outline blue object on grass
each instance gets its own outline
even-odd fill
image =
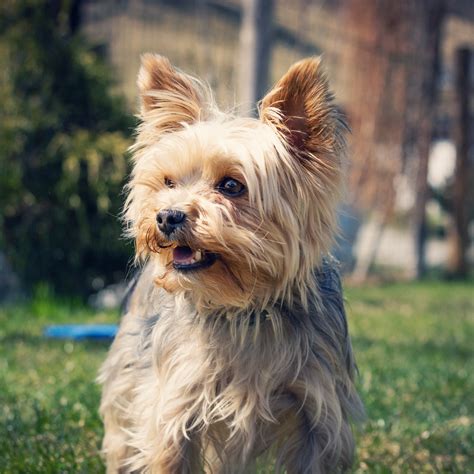
[[[61,339],[72,339],[77,340],[90,339],[101,340],[114,338],[118,330],[118,326],[111,324],[91,324],[87,325],[69,324],[67,325],[57,325],[49,326],[44,329],[43,335],[48,338]]]

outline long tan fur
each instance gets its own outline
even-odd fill
[[[105,425],[104,451],[109,472],[192,473],[202,472],[223,473],[254,472],[257,457],[276,455],[276,470],[291,473],[319,473],[345,470],[352,464],[353,444],[350,422],[363,411],[353,383],[354,364],[337,275],[325,256],[332,245],[336,225],[335,210],[342,191],[346,126],[336,110],[319,59],[306,59],[294,65],[261,102],[260,119],[240,118],[219,112],[208,89],[197,80],[175,70],[163,56],[144,55],[138,81],[142,101],[140,125],[134,151],[134,170],[129,184],[124,216],[128,235],[135,240],[137,261],[144,262],[119,331],[98,379],[104,385],[101,410]],[[177,244],[218,254],[218,259],[210,268],[184,273],[173,267],[173,249]],[[178,209],[186,214],[186,225],[171,238],[158,230],[155,217],[161,209]],[[222,195],[215,186],[226,176],[245,184],[246,193],[234,198]]]

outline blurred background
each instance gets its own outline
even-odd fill
[[[350,277],[363,282],[372,276],[415,279],[435,270],[441,276],[467,277],[473,257],[472,244],[474,205],[472,98],[474,82],[474,2],[467,0],[392,1],[388,0],[298,0],[290,2],[274,0],[22,0],[5,0],[1,5],[0,48],[1,73],[0,160],[0,293],[4,297],[12,291],[28,291],[38,285],[47,285],[55,292],[88,295],[108,285],[123,281],[132,249],[120,236],[118,217],[123,199],[121,189],[129,167],[125,150],[131,142],[137,99],[135,83],[140,54],[149,50],[168,56],[174,64],[207,80],[215,90],[218,102],[225,108],[241,105],[249,111],[291,64],[304,56],[323,54],[336,97],[351,126],[348,199],[340,214],[342,233],[336,253]]]
[[[97,412],[101,389],[93,382],[112,339],[90,340],[62,331],[63,339],[54,339],[45,327],[75,323],[90,336],[104,323],[112,336],[119,318],[118,304],[132,270],[133,245],[121,237],[120,213],[124,199],[122,189],[131,168],[127,151],[133,140],[137,106],[136,79],[141,52],[166,54],[175,65],[210,82],[223,109],[239,106],[245,113],[255,113],[255,104],[292,63],[306,56],[322,54],[336,97],[351,126],[347,199],[339,211],[341,236],[335,250],[344,271],[348,318],[360,372],[356,382],[367,409],[367,422],[356,429],[358,452],[353,472],[448,473],[474,472],[474,290],[472,277],[474,220],[474,0],[5,0],[0,1],[0,449],[3,473],[104,473],[99,453],[103,429]],[[270,466],[260,466],[258,473],[272,472]]]
[[[174,64],[209,81],[223,109],[238,105],[248,111],[295,60],[322,53],[339,105],[351,124],[349,181],[346,204],[339,210],[342,234],[335,252],[351,279],[362,282],[372,278],[419,278],[434,272],[441,277],[467,277],[473,260],[472,242],[474,210],[473,170],[474,4],[471,0],[329,0],[244,0],[5,0],[0,7],[0,98],[0,299],[45,285],[54,292],[86,296],[124,280],[133,247],[120,238],[119,212],[123,201],[121,189],[129,170],[126,151],[131,142],[137,101],[135,82],[141,52],[152,51],[168,56]]]

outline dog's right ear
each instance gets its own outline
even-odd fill
[[[202,119],[203,99],[201,92],[202,87],[196,79],[177,70],[173,67],[167,58],[155,54],[147,53],[141,56],[142,64],[138,75],[137,84],[139,89],[141,102],[141,115],[144,120],[152,117],[157,129],[161,131],[169,130],[169,131],[181,128],[183,123],[192,123]]]

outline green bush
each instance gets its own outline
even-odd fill
[[[97,282],[107,283],[118,279],[125,270],[129,250],[120,238],[120,224],[117,219],[122,199],[120,194],[127,171],[126,151],[134,123],[126,109],[124,100],[112,93],[111,72],[104,59],[71,28],[71,1],[50,2],[46,0],[9,0],[0,5],[0,186],[0,246],[26,286],[30,287],[45,281],[58,292],[87,294]]]

